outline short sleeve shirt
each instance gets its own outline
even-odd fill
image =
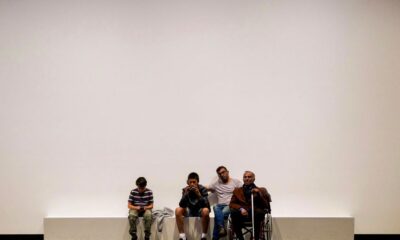
[[[128,202],[135,206],[147,206],[153,203],[153,194],[151,190],[147,188],[145,190],[143,193],[140,193],[137,188],[131,191],[129,197]]]
[[[233,192],[234,189],[242,186],[242,182],[238,179],[230,178],[228,182],[224,183],[218,178],[217,180],[211,183],[207,188],[214,189],[217,195],[218,200],[218,204],[224,204],[229,205]]]

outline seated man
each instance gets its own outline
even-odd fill
[[[137,188],[133,189],[130,194],[128,202],[129,214],[129,218],[130,228],[129,232],[132,236],[132,240],[136,240],[137,238],[136,225],[136,221],[138,217],[143,217],[144,221],[145,240],[149,240],[151,233],[152,214],[153,202],[153,194],[150,189],[146,188],[147,182],[144,177],[139,177],[136,181]]]
[[[264,219],[269,207],[268,194],[265,188],[259,188],[254,184],[255,178],[255,174],[250,171],[245,171],[243,178],[243,186],[240,188],[236,188],[233,193],[230,204],[232,224],[237,238],[240,240],[244,240],[242,232],[243,224],[245,222],[251,221],[252,217],[251,200],[251,196],[253,193],[254,201],[254,228],[255,235],[253,239],[258,240],[260,236],[260,229],[261,223]]]
[[[187,185],[182,191],[182,197],[179,203],[179,207],[175,210],[176,220],[177,225],[179,232],[179,240],[186,240],[186,236],[184,232],[184,217],[201,217],[202,221],[202,229],[201,240],[205,240],[207,234],[209,222],[209,218],[210,208],[208,200],[208,193],[206,188],[199,184],[199,177],[197,173],[193,172],[188,175]]]
[[[210,184],[207,188],[210,191],[216,193],[218,202],[213,208],[215,216],[214,223],[213,240],[217,240],[221,237],[224,237],[226,234],[225,224],[224,220],[228,217],[230,213],[229,204],[231,200],[232,194],[235,188],[238,188],[242,186],[242,184],[240,180],[233,178],[229,177],[229,172],[225,166],[219,166],[216,170],[218,175],[218,179]]]

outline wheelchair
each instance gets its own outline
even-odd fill
[[[272,219],[270,203],[271,201],[272,203],[271,196],[265,188],[261,188],[264,189],[267,194],[266,194],[268,205],[266,209],[264,209],[265,213],[265,217],[260,223],[260,234],[259,239],[262,240],[271,240],[272,238]],[[252,222],[250,218],[249,221],[245,221],[243,224],[242,232],[245,239],[251,238],[249,239],[254,240]],[[233,228],[231,216],[229,215],[227,222],[227,239],[230,240],[236,240],[238,239],[235,234],[235,232]]]

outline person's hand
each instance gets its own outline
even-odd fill
[[[191,188],[189,187],[191,186],[186,186],[183,191],[183,194],[186,195],[189,193]]]
[[[252,192],[254,196],[258,195],[260,192],[261,191],[257,188],[254,188],[250,191]]]
[[[246,209],[242,208],[241,207],[240,211],[243,217],[244,216],[248,216],[248,211]]]
[[[140,206],[133,206],[133,209],[137,211],[140,211]]]
[[[201,197],[201,194],[198,187],[193,187],[192,190],[198,197]]]

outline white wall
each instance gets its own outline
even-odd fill
[[[215,168],[224,163],[231,171],[231,175],[240,178],[245,169],[255,170],[257,184],[269,187],[273,197],[273,214],[277,216],[355,216],[356,233],[400,233],[399,181],[400,157],[400,1],[379,0],[373,1],[260,1],[155,1],[127,0],[99,1],[81,0],[53,1],[49,0],[19,1],[0,0],[0,234],[42,233],[44,216],[123,216],[127,214],[126,200],[137,176],[147,176],[150,188],[155,192],[156,207],[175,207],[189,171],[198,171],[202,183],[208,183],[215,174]]]

